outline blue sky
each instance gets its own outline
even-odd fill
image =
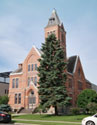
[[[97,0],[0,0],[0,72],[9,71],[15,70],[18,66],[17,65],[23,61],[34,44],[37,48],[41,48],[41,43],[45,42],[44,41],[44,28],[47,24],[49,18],[54,7],[55,8],[56,8],[58,14],[61,21],[64,25],[64,26],[67,33],[66,39],[67,37],[67,53],[68,57],[74,55],[79,55],[81,60],[86,78],[92,82],[96,84],[97,84]]]

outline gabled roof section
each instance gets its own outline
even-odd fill
[[[55,25],[61,25],[60,19],[59,18],[55,9],[53,9],[51,16],[49,19],[47,26],[47,27]]]
[[[12,72],[10,75],[18,75],[16,74],[20,75],[24,72],[21,71],[23,71],[22,67],[19,67],[19,68]],[[41,51],[41,50],[37,48],[34,46],[33,46],[28,55],[26,58],[28,57],[32,50],[34,47],[34,49],[39,56],[41,57],[42,52]],[[25,58],[25,60],[26,60],[26,59]]]
[[[69,57],[67,66],[67,70],[68,72],[73,74],[76,66],[77,61],[77,57],[79,56],[71,56],[73,57]]]
[[[18,68],[18,69],[12,72],[13,73],[18,73],[22,72],[22,68]]]
[[[42,53],[40,49],[39,49],[34,46],[31,48],[34,48],[39,55],[40,57]]]
[[[18,73],[18,75],[21,74],[22,74],[22,68],[19,68],[17,69],[10,74],[11,75],[17,75]]]

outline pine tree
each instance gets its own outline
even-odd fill
[[[55,115],[58,115],[58,106],[67,105],[69,101],[70,98],[67,95],[66,86],[65,88],[66,76],[66,68],[67,64],[64,59],[64,53],[62,47],[61,48],[60,43],[56,38],[54,34],[52,34],[46,38],[46,41],[43,45],[42,43],[42,47],[41,51],[42,51],[41,59],[39,59],[40,65],[38,69],[39,74],[38,74],[40,78],[39,81],[39,89],[40,105],[47,109],[51,107],[52,105],[55,109]]]

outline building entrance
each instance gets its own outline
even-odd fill
[[[31,90],[28,97],[28,105],[29,109],[33,109],[35,106],[36,102],[36,98],[34,94],[34,92],[35,91]]]

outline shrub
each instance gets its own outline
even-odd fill
[[[88,113],[93,114],[95,114],[97,111],[97,103],[91,102],[89,104],[88,102],[87,109]]]
[[[8,104],[9,99],[8,96],[0,96],[0,104]]]
[[[79,95],[77,101],[77,106],[80,108],[84,108],[82,109],[87,110],[87,105],[92,102],[93,102],[97,103],[97,95],[96,91],[89,89],[85,89],[87,90],[83,90]]]
[[[80,113],[80,108],[76,107],[75,108],[71,108],[71,113],[74,115],[79,115]]]
[[[40,105],[39,107],[36,107],[32,113],[41,113],[39,114],[43,113],[47,113],[47,110]]]
[[[7,104],[1,104],[0,107],[0,111],[3,111],[8,112],[12,111],[11,107]]]

